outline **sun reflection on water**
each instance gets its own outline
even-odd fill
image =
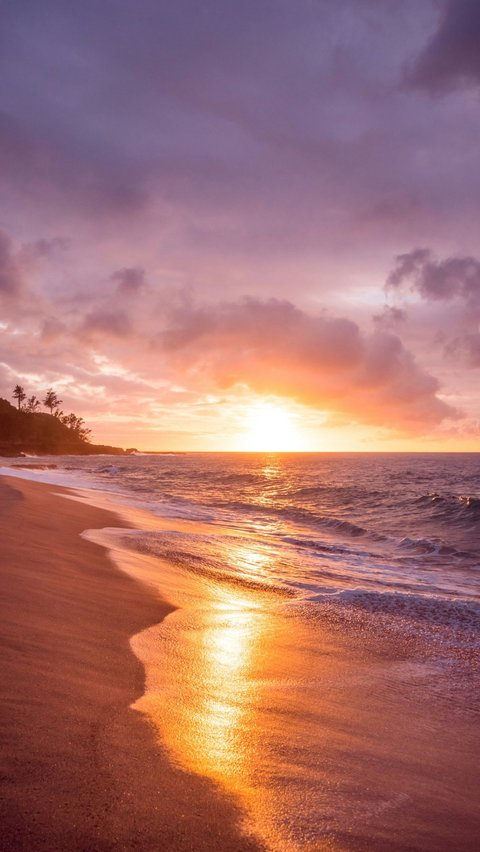
[[[242,573],[242,575],[254,582],[263,582],[268,580],[269,574],[268,570],[271,560],[271,554],[265,549],[246,547],[242,544],[235,547],[235,560],[238,568]]]

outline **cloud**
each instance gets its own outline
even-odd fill
[[[114,272],[111,277],[113,281],[117,283],[117,290],[119,295],[133,295],[137,293],[146,286],[145,273],[143,269],[139,267],[126,267]]]
[[[472,333],[467,333],[461,336],[456,337],[447,343],[445,348],[447,353],[456,356],[460,356],[466,365],[472,368],[476,368],[480,367],[480,332],[474,332]]]
[[[386,284],[386,290],[401,292],[407,290],[418,293],[432,315],[424,319],[423,327],[426,332],[430,320],[430,328],[436,324],[437,328],[433,338],[434,343],[441,345],[445,355],[461,360],[466,367],[473,368],[480,366],[480,261],[473,257],[448,257],[442,260],[437,260],[429,249],[420,248],[398,256],[394,268],[388,277]]]
[[[443,260],[437,260],[429,249],[419,248],[407,253],[397,256],[395,267],[387,278],[387,289],[399,289],[409,286],[411,290],[416,291],[426,300],[449,301],[457,298],[464,300],[471,306],[480,307],[480,261],[473,257],[449,257]]]
[[[125,312],[121,310],[96,310],[89,312],[85,317],[77,334],[82,338],[90,338],[98,334],[102,338],[106,336],[111,337],[125,338],[131,333],[132,329],[131,321]]]
[[[437,395],[439,384],[435,378],[422,370],[397,336],[380,331],[370,336],[364,335],[353,321],[324,314],[313,317],[287,301],[248,299],[234,303],[225,302],[204,309],[186,305],[171,312],[167,326],[157,339],[166,356],[190,379],[206,386],[212,383],[222,389],[246,384],[254,392],[286,396],[313,407],[349,414],[353,419],[413,432],[421,432],[449,417],[456,417],[456,412]]]
[[[433,92],[445,90],[460,84],[480,85],[480,5],[478,0],[448,0],[435,33],[416,61],[408,77],[408,82],[412,85],[425,88]]]
[[[14,248],[14,244],[10,237],[4,232],[0,230],[0,296],[13,297],[19,296],[22,289],[23,281],[23,273]]]
[[[49,344],[60,338],[67,330],[66,325],[55,317],[47,317],[43,322],[40,330],[40,334],[42,342]]]
[[[49,239],[43,238],[37,240],[33,243],[25,246],[24,251],[27,257],[40,258],[45,258],[49,259],[53,257],[58,253],[63,252],[68,249],[70,242],[69,240],[63,237],[54,237]]]
[[[431,2],[372,0],[359,4],[353,0],[285,2],[245,0],[239,4],[186,0],[172,4],[147,2],[148,14],[137,14],[131,3],[116,3],[114,28],[110,7],[87,0],[73,7],[58,0],[44,0],[41,14],[35,3],[7,3],[2,20],[3,41],[0,56],[0,75],[4,83],[0,109],[0,171],[22,227],[48,222],[53,232],[67,223],[75,235],[87,231],[99,254],[104,240],[126,248],[117,265],[128,264],[131,244],[149,244],[140,265],[149,265],[148,250],[159,253],[166,268],[180,257],[199,270],[201,258],[219,249],[248,263],[254,254],[304,257],[306,247],[325,263],[327,254],[338,257],[340,245],[352,255],[368,236],[378,247],[378,234],[389,235],[394,250],[399,235],[417,233],[419,221],[431,229],[433,200],[435,218],[453,219],[450,187],[437,179],[447,171],[458,189],[471,186],[473,157],[454,111],[425,118],[417,99],[398,91],[397,81],[406,57],[431,30],[435,17]]]
[[[383,272],[399,246],[426,245],[449,254],[475,255],[480,173],[477,168],[480,115],[474,99],[461,92],[426,102],[414,88],[398,86],[409,58],[416,57],[417,85],[434,87],[432,67],[444,86],[433,46],[447,36],[452,47],[459,13],[473,6],[441,0],[335,0],[246,0],[242,3],[184,0],[168,4],[145,0],[141,14],[132,2],[42,2],[4,3],[0,40],[0,176],[4,227],[16,241],[0,244],[0,285],[6,361],[27,371],[43,363],[52,382],[55,370],[105,383],[108,391],[91,398],[107,405],[111,379],[90,360],[92,351],[148,379],[183,384],[182,360],[191,388],[241,383],[279,390],[377,422],[431,423],[445,414],[433,376],[446,367],[441,348],[451,343],[453,354],[471,361],[472,343],[452,343],[477,329],[459,325],[474,315],[475,297],[440,295],[451,290],[452,265],[442,281],[433,253],[396,269],[399,293],[422,279],[415,307],[403,323],[397,307],[381,313]],[[447,372],[446,393],[461,394],[478,418],[478,396],[466,387],[469,377]],[[460,78],[473,79],[474,59],[452,48],[448,54],[450,80],[454,63],[470,65]],[[168,311],[181,287],[196,294],[196,303]],[[368,322],[376,312],[375,335],[364,335],[356,323]],[[444,336],[442,346],[430,346],[438,316]],[[332,316],[308,314],[318,304],[327,304]],[[238,300],[243,293],[257,296],[250,308]]]
[[[395,306],[385,305],[381,313],[376,314],[372,317],[374,322],[379,328],[386,329],[392,328],[397,326],[401,323],[405,322],[407,316],[405,310],[402,309]]]

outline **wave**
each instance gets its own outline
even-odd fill
[[[338,555],[343,554],[349,554],[352,552],[348,547],[337,544],[330,544],[328,543],[310,539],[303,539],[292,536],[282,536],[282,541],[288,544],[308,550],[321,553]]]
[[[310,597],[309,602],[332,605],[347,608],[358,608],[371,614],[382,613],[392,616],[401,616],[416,621],[433,625],[461,627],[478,633],[480,629],[480,604],[462,599],[454,600],[438,597],[429,597],[412,593],[406,593],[391,591],[369,591],[357,588],[339,591],[332,594],[324,593],[319,593]]]
[[[323,529],[335,531],[353,537],[359,537],[368,535],[378,540],[385,537],[347,520],[318,514],[306,508],[291,506],[274,506],[262,503],[239,501],[233,501],[215,501],[209,504],[213,507],[232,512],[238,512],[259,517],[284,519],[296,523],[303,523]]]
[[[51,463],[14,463],[9,466],[14,469],[38,471],[46,470],[55,470],[58,468],[57,464]],[[34,456],[31,457],[34,458]]]
[[[215,475],[215,481],[220,483],[229,484],[259,484],[259,478],[258,474],[240,473],[232,473],[224,474],[223,473]]]
[[[327,484],[308,486],[292,490],[289,494],[289,498],[296,499],[314,498],[318,496],[323,498],[327,495],[336,501],[344,503],[354,501],[357,503],[362,502],[366,503],[370,500],[381,498],[384,496],[384,492],[377,490],[368,490],[360,488],[357,486],[346,486]]]
[[[112,464],[108,464],[110,465],[106,465],[96,468],[95,471],[96,473],[105,474],[107,473],[113,475],[117,475],[120,473],[121,469],[116,466]]]
[[[432,514],[445,520],[449,520],[455,523],[464,521],[471,522],[480,522],[480,498],[475,495],[467,495],[463,494],[453,495],[444,495],[436,493],[419,496],[414,502],[417,506],[421,506],[432,510]]]
[[[239,569],[238,562],[230,565],[210,547],[205,553],[205,541],[203,537],[190,534],[187,539],[183,534],[177,534],[170,531],[168,536],[144,532],[140,535],[136,533],[128,533],[121,536],[122,545],[127,549],[143,554],[160,558],[166,560],[180,570],[204,579],[248,591],[266,593],[282,598],[295,596],[296,592],[287,586],[276,583],[274,577],[270,580],[253,577]]]
[[[165,534],[156,532],[129,533],[122,536],[123,545],[137,552],[167,560],[181,570],[210,582],[225,584],[242,590],[287,599],[294,605],[314,607],[317,617],[322,617],[322,613],[338,611],[342,618],[347,616],[347,612],[354,610],[369,616],[407,619],[420,624],[454,627],[480,632],[480,604],[462,597],[445,597],[441,589],[431,584],[428,592],[415,590],[373,589],[359,586],[341,589],[348,577],[343,570],[336,570],[330,565],[322,572],[309,572],[301,577],[296,571],[294,563],[290,563],[286,571],[285,554],[281,557],[282,573],[278,575],[273,562],[271,575],[263,577],[253,576],[243,568],[237,547],[252,546],[249,539],[230,537],[228,544],[220,539],[171,531]],[[286,544],[314,546],[324,550],[326,555],[338,555],[342,557],[339,569],[343,566],[343,549],[293,537],[285,537]],[[381,575],[370,579],[378,585],[390,582]]]
[[[399,543],[398,547],[403,550],[419,555],[451,556],[457,558],[477,558],[475,554],[470,551],[456,548],[452,545],[447,545],[438,541],[433,541],[423,538],[418,539],[404,538]]]

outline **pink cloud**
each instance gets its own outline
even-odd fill
[[[313,316],[297,308],[290,302],[274,300],[265,301],[249,298],[235,303],[221,303],[208,309],[185,306],[172,312],[169,324],[158,337],[164,353],[180,372],[202,385],[213,382],[217,387],[226,388],[243,385],[258,393],[283,395],[309,405],[345,413],[356,420],[411,432],[423,432],[448,417],[456,417],[458,413],[438,396],[439,382],[421,368],[396,335],[380,331],[365,336],[353,321],[324,315]]]

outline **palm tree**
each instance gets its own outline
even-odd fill
[[[90,443],[91,440],[92,430],[83,426],[79,428],[77,433],[81,441],[88,443]]]
[[[18,405],[18,410],[20,410],[23,402],[26,398],[26,394],[23,387],[17,384],[14,389],[12,396],[17,399]]]
[[[57,408],[62,404],[62,400],[58,398],[55,392],[50,388],[46,393],[45,397],[43,401],[43,405],[49,409],[51,414],[53,414],[53,410]]]
[[[27,399],[27,403],[26,410],[30,413],[35,413],[41,403],[40,402],[35,395],[33,395]]]
[[[85,426],[85,422],[82,417],[77,417],[73,415],[71,427],[81,441],[90,442],[91,430]],[[72,415],[69,416],[72,417]]]
[[[69,414],[62,417],[62,423],[68,427],[69,429],[76,430],[78,418],[73,412]]]

